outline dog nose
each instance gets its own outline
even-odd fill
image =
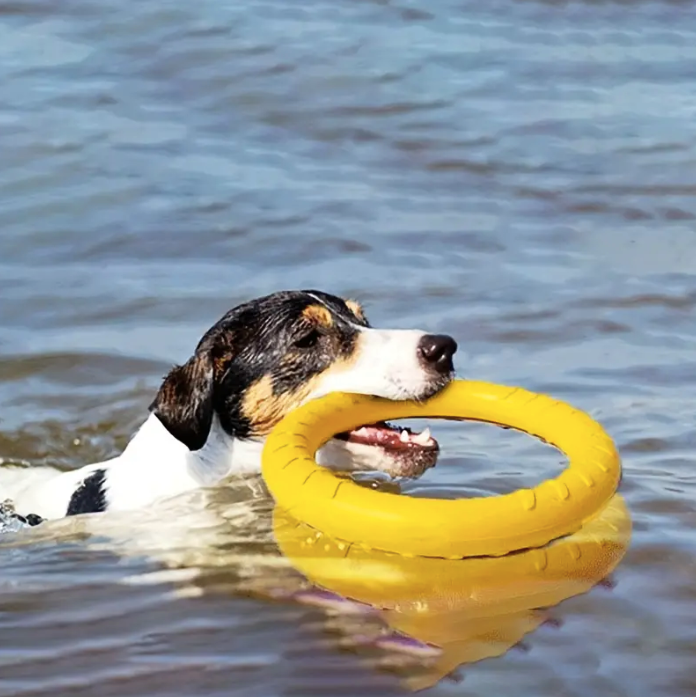
[[[418,352],[425,367],[431,368],[443,374],[452,372],[454,370],[452,358],[458,348],[455,340],[451,337],[447,335],[428,335],[423,336],[420,340],[418,346]]]

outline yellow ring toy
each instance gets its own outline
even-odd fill
[[[287,415],[269,435],[262,455],[262,474],[274,500],[294,517],[332,537],[377,549],[406,555],[451,558],[503,555],[516,550],[543,546],[550,541],[575,532],[607,503],[618,487],[621,472],[620,459],[613,442],[600,425],[583,412],[550,397],[521,389],[481,382],[457,380],[426,402],[393,401],[367,396],[337,393],[310,402]],[[564,452],[570,464],[559,476],[531,489],[522,489],[503,496],[450,500],[417,498],[370,490],[315,463],[315,452],[335,434],[381,420],[425,417],[475,420],[511,427],[542,439]]]

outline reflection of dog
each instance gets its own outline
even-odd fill
[[[369,394],[396,400],[425,399],[443,388],[453,377],[452,357],[458,347],[452,337],[413,330],[384,330],[371,328],[359,304],[317,291],[287,291],[254,300],[231,310],[204,335],[191,359],[168,373],[151,407],[149,417],[119,457],[64,474],[48,468],[4,470],[0,482],[0,499],[13,498],[18,514],[57,518],[83,513],[130,510],[150,505],[154,501],[216,484],[231,475],[258,472],[263,439],[286,414],[304,402],[333,391]],[[381,470],[393,476],[415,477],[436,463],[438,445],[427,431],[419,434],[380,422],[335,436],[317,455],[320,463],[344,470]]]

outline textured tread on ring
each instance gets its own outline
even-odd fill
[[[576,531],[608,502],[617,489],[621,474],[620,458],[614,444],[602,427],[587,414],[551,397],[519,388],[459,379],[425,402],[393,401],[367,396],[335,393],[309,403],[287,415],[267,439],[262,458],[263,477],[276,502],[296,518],[333,537],[385,551],[409,555],[450,558],[503,555],[513,551],[540,546]],[[569,458],[568,466],[560,475],[537,486],[501,496],[451,500],[415,498],[367,489],[316,464],[314,453],[336,433],[381,420],[425,417],[475,420],[514,428],[553,444]]]

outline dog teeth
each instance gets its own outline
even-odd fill
[[[410,440],[410,436],[408,431],[406,430],[401,430],[401,432],[399,438],[402,443],[408,443]]]
[[[420,445],[426,446],[432,441],[430,429],[427,426],[422,432],[412,437],[412,441]]]

